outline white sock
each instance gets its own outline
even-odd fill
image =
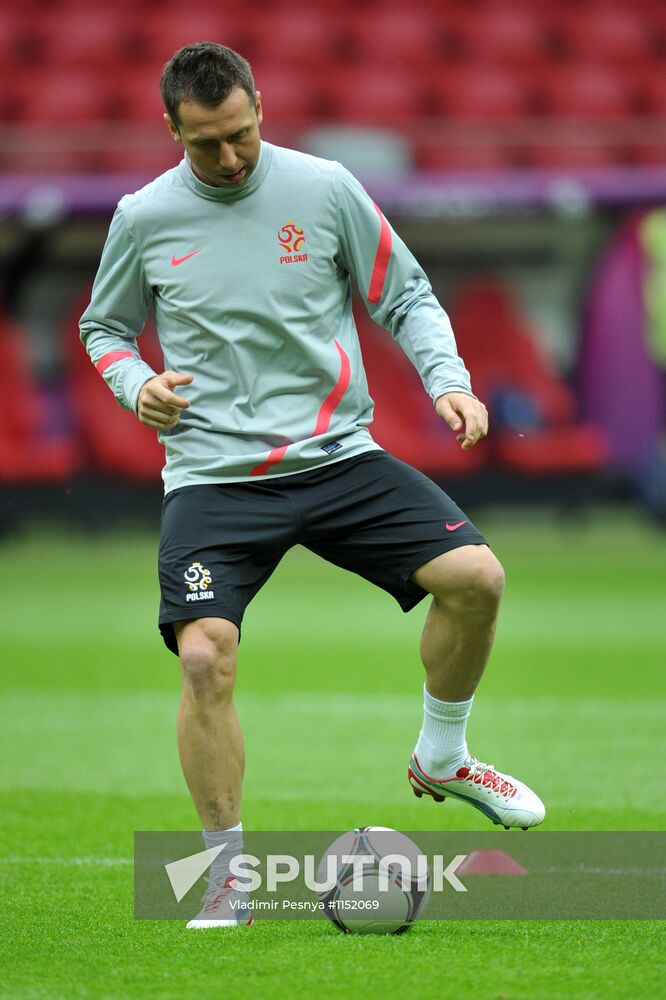
[[[231,828],[213,831],[203,831],[204,846],[209,849],[227,844],[214,860],[210,868],[208,878],[216,883],[224,881],[229,874],[229,865],[233,856],[243,852],[243,827],[241,821],[235,826]]]
[[[466,701],[450,702],[439,700],[430,695],[424,686],[424,720],[414,752],[423,771],[427,774],[440,778],[453,776],[459,768],[463,766],[469,755],[465,735],[467,720],[472,708],[473,697]]]

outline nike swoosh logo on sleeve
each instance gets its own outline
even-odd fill
[[[457,530],[468,522],[465,520],[450,525],[448,521],[445,524],[446,530],[451,532]]]
[[[196,250],[191,252],[182,257],[178,258],[173,254],[171,260],[171,265],[175,268],[192,257],[201,252],[201,248]]]

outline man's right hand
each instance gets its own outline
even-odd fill
[[[150,379],[141,388],[138,399],[137,413],[139,421],[148,426],[159,430],[163,430],[174,427],[180,420],[181,411],[190,406],[189,401],[175,394],[172,390],[177,386],[190,384],[194,377],[190,374],[183,374],[172,371],[166,371]]]

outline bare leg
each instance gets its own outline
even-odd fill
[[[434,595],[422,637],[421,652],[426,672],[426,690],[424,696],[424,722],[408,771],[410,785],[417,796],[430,795],[437,801],[453,796],[473,805],[495,824],[526,829],[543,821],[545,809],[539,797],[525,784],[482,763],[469,754],[464,734],[472,696],[483,673],[492,645],[504,578],[501,566],[487,546],[462,546],[425,564],[413,575],[413,579]]]
[[[235,683],[238,628],[225,619],[205,618],[175,624],[183,684],[177,726],[179,751],[182,768],[194,803],[205,830],[227,829],[238,824],[240,817],[241,788],[245,762],[243,739],[233,701],[233,691]]]
[[[492,647],[498,611],[504,584],[504,575],[501,565],[487,546],[461,546],[428,562],[413,574],[412,579],[434,596],[426,621],[421,640],[421,656],[426,672],[426,689],[434,698],[451,702],[467,700],[472,696],[482,675]]]

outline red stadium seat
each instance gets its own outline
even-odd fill
[[[587,117],[623,117],[632,113],[635,98],[633,84],[621,73],[611,68],[583,63],[563,67],[551,73],[544,73],[538,85],[539,93],[545,112],[555,115]]]
[[[495,443],[495,457],[499,464],[508,470],[529,475],[556,475],[597,472],[608,462],[609,448],[604,435],[598,428],[590,425],[571,425],[564,427],[548,428],[520,437],[513,433],[501,433]]]
[[[513,65],[526,65],[547,59],[550,53],[550,38],[547,18],[542,10],[534,9],[531,4],[501,3],[480,10],[474,6],[455,8],[447,24],[451,45],[458,56],[470,62],[500,62]]]
[[[81,67],[99,70],[103,68],[121,67],[136,57],[139,49],[138,36],[142,21],[139,15],[117,10],[114,6],[103,7],[75,5],[44,11],[36,23],[36,29],[39,35],[42,61],[48,66],[65,68],[70,71]]]
[[[116,99],[113,111],[114,117],[121,121],[161,123],[165,111],[160,94],[159,83],[161,70],[159,66],[153,65],[135,67],[124,72],[120,80],[116,81],[115,92]]]
[[[630,159],[628,152],[622,148],[606,146],[600,143],[582,143],[577,144],[554,142],[550,144],[539,143],[531,147],[526,147],[524,153],[524,162],[534,167],[558,168],[576,168],[589,167],[600,168],[614,166]]]
[[[18,79],[15,84],[15,94],[23,119],[29,121],[62,123],[97,122],[109,114],[113,98],[107,76],[102,77],[82,70],[60,70],[52,73],[43,68],[40,73]]]
[[[26,56],[31,50],[36,48],[35,32],[30,20],[23,17],[18,9],[5,5],[0,8],[0,65],[11,67],[14,69],[22,64]]]
[[[629,4],[598,3],[581,9],[577,7],[569,9],[567,16],[562,17],[557,29],[557,35],[566,56],[574,60],[623,64],[640,64],[652,53],[652,41],[649,24],[641,12]],[[568,9],[563,7],[561,12]]]
[[[593,472],[602,468],[608,459],[609,449],[604,435],[594,427],[575,421],[575,401],[566,383],[560,379],[537,346],[536,338],[519,312],[508,290],[501,283],[488,280],[471,285],[461,292],[450,311],[459,351],[467,366],[473,373],[475,391],[490,407],[494,430],[489,440],[494,461],[505,469],[530,475]],[[516,420],[510,420],[511,407]]]
[[[500,66],[484,65],[451,67],[441,74],[439,79],[433,80],[432,87],[433,102],[444,113],[454,118],[466,118],[507,119],[527,115],[531,109],[531,94],[528,84],[522,74]]]
[[[387,75],[402,71],[408,80],[417,67],[422,67],[442,57],[442,38],[438,21],[432,18],[427,10],[405,5],[403,8],[362,10],[345,19],[345,56],[364,65],[375,65],[383,69]]]
[[[659,144],[653,144],[647,143],[634,146],[630,149],[631,162],[646,166],[657,166],[666,167],[666,140]]]
[[[426,170],[503,170],[516,164],[512,148],[486,142],[481,142],[467,145],[427,144],[416,145],[416,160],[418,168]]]
[[[199,41],[210,41],[220,43],[243,53],[249,36],[247,12],[240,10],[229,10],[213,5],[188,11],[185,15],[181,4],[169,9],[146,19],[143,35],[147,48],[146,55],[147,60],[156,62],[158,79],[161,67],[180,47]]]
[[[302,125],[310,121],[322,108],[323,92],[316,80],[305,82],[301,71],[295,66],[283,66],[274,62],[266,64],[255,62],[252,66],[255,85],[262,96],[262,103],[266,127],[270,129],[272,122],[284,120]]]
[[[136,175],[138,179],[145,178],[145,182],[178,165],[183,153],[182,146],[178,147],[166,136],[166,126],[163,126],[165,131],[164,143],[160,143],[157,133],[152,143],[127,143],[115,149],[109,148],[98,152],[96,156],[96,171],[106,173],[121,173],[129,175]]]
[[[410,123],[424,113],[424,98],[413,80],[397,75],[388,74],[385,69],[370,67],[354,67],[347,70],[338,70],[335,75],[327,75],[326,84],[328,88],[327,96],[332,119],[340,122],[385,125]]]
[[[242,54],[251,61],[252,69],[256,73],[256,64],[270,64],[281,67],[284,71],[294,74],[308,70],[318,70],[329,61],[337,57],[341,40],[341,19],[336,13],[321,10],[315,6],[296,10],[290,9],[270,9],[248,20],[249,36]],[[303,88],[317,80],[311,76],[307,81],[302,80]]]
[[[371,321],[363,305],[356,303],[355,314],[371,396],[375,403],[374,420],[370,430],[375,441],[395,456],[433,477],[448,475],[470,475],[484,465],[487,457],[485,443],[476,446],[472,452],[462,452],[454,434],[436,413],[416,371],[390,335]]]
[[[666,67],[663,61],[654,60],[645,63],[637,77],[637,92],[642,109],[648,114],[666,116]],[[664,44],[666,51],[666,34]]]
[[[47,410],[29,366],[26,349],[26,336],[4,313],[0,318],[0,354],[2,358],[0,369],[0,394],[3,400],[3,421],[0,433],[0,481],[7,483],[28,482],[37,483],[67,480],[78,466],[79,458],[74,439],[66,430],[55,432],[49,428]]]

